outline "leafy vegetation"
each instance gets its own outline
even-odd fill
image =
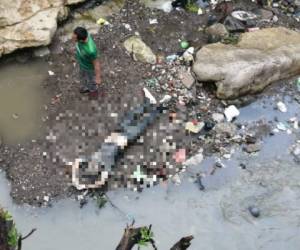
[[[198,13],[199,8],[196,2],[192,0],[189,0],[187,5],[186,6],[186,10],[193,13]]]
[[[146,227],[144,227],[140,230],[141,236],[139,242],[138,240],[138,244],[141,248],[141,246],[147,246],[149,242],[151,242],[152,241],[154,236],[153,232]]]
[[[16,228],[16,226],[10,213],[6,211],[0,210],[0,217],[2,217],[2,221],[3,220],[9,225],[8,227],[7,238],[7,242],[10,247],[15,248],[17,247],[18,241],[18,240],[20,236]]]

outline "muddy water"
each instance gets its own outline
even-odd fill
[[[0,135],[5,142],[11,144],[19,143],[29,138],[34,139],[42,124],[41,118],[42,102],[46,97],[42,89],[41,84],[47,73],[47,64],[39,60],[35,60],[23,64],[11,63],[5,64],[1,61],[0,68]]]
[[[192,178],[192,173],[200,170],[205,171],[209,169],[215,161],[214,157],[206,159],[200,164],[190,166],[186,172],[181,175],[181,184],[177,186],[170,182],[166,184],[149,189],[140,194],[122,190],[109,192],[108,196],[118,209],[108,205],[99,211],[92,201],[85,208],[80,209],[77,202],[70,200],[66,200],[53,204],[52,208],[36,209],[24,206],[18,207],[13,204],[9,196],[9,186],[2,173],[0,177],[0,203],[12,212],[21,231],[25,233],[35,226],[38,230],[35,234],[24,242],[24,250],[45,250],[64,249],[81,250],[114,249],[120,239],[124,225],[134,217],[137,226],[152,224],[158,249],[169,249],[172,244],[184,235],[193,234],[195,238],[192,243],[191,250],[208,249],[255,250],[259,249],[268,250],[299,250],[300,238],[300,175],[299,166],[293,161],[288,148],[295,140],[299,132],[289,135],[285,132],[280,132],[271,137],[265,137],[262,149],[258,154],[248,155],[237,148],[231,159],[222,162],[226,167],[217,171],[215,175],[206,177],[202,182],[206,187],[206,191],[200,191]],[[279,121],[283,121],[295,115],[299,117],[300,106],[286,98],[288,113],[281,113],[273,109],[276,99],[267,98],[242,109],[238,121],[249,121],[254,122],[263,118],[270,122],[276,116]],[[260,208],[261,214],[260,218],[252,218],[247,209],[250,205]],[[244,170],[238,167],[241,161],[248,167]]]

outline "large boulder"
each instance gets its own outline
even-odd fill
[[[219,43],[207,45],[198,51],[193,69],[199,81],[206,82],[215,82],[217,89],[217,97],[224,99],[235,98],[242,95],[259,92],[272,82],[300,74],[300,33],[280,27],[281,28],[270,28],[242,34],[237,45],[227,45]]]
[[[72,4],[85,1],[86,0],[0,0],[0,56],[13,52],[15,50],[27,47],[31,47],[45,45],[49,45],[57,27],[57,18],[63,18],[67,13],[65,5]]]
[[[137,36],[133,36],[129,38],[124,42],[124,45],[126,49],[129,53],[133,55],[134,59],[145,63],[154,64],[156,63],[156,55],[152,52],[151,48],[146,45],[141,39],[141,38]]]

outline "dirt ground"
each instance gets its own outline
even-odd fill
[[[50,103],[46,103],[48,119],[45,123],[45,134],[35,142],[29,141],[21,145],[12,146],[4,145],[0,146],[0,157],[3,161],[1,164],[12,184],[12,197],[19,203],[28,203],[34,205],[43,205],[45,196],[49,196],[51,200],[58,199],[72,195],[76,190],[70,186],[70,180],[67,175],[65,165],[80,155],[89,155],[97,149],[106,136],[115,130],[125,113],[142,102],[141,90],[145,85],[148,79],[159,78],[159,85],[167,85],[165,92],[160,89],[153,92],[158,98],[165,94],[172,94],[179,89],[188,96],[185,105],[180,105],[176,101],[172,106],[170,111],[163,114],[159,118],[135,144],[130,147],[119,160],[116,172],[106,188],[135,187],[136,185],[130,176],[139,164],[143,172],[150,176],[156,175],[160,179],[164,180],[178,171],[181,165],[174,163],[173,155],[179,149],[186,149],[188,156],[192,155],[202,146],[205,150],[205,154],[210,154],[216,150],[216,145],[205,140],[199,140],[197,136],[187,135],[184,129],[184,122],[195,118],[204,121],[209,121],[212,113],[223,110],[225,104],[213,96],[213,88],[199,84],[190,91],[186,91],[184,87],[178,85],[177,72],[178,65],[170,65],[166,63],[157,64],[153,66],[134,61],[126,52],[123,45],[124,40],[135,32],[139,32],[145,43],[151,47],[155,53],[164,56],[181,52],[178,39],[189,40],[194,47],[199,48],[207,43],[207,35],[198,28],[206,26],[208,14],[200,16],[183,11],[173,11],[168,14],[158,10],[151,10],[141,5],[136,1],[129,1],[120,13],[108,19],[112,26],[103,27],[100,33],[94,36],[101,55],[102,75],[103,83],[101,90],[105,95],[96,100],[92,100],[80,94],[79,89],[78,67],[73,62],[73,52],[74,44],[70,41],[66,43],[61,43],[57,35],[51,47],[52,52],[48,59],[49,69],[56,74],[48,77],[44,84],[45,90],[53,97]],[[279,25],[295,27],[295,20],[279,15],[280,19]],[[175,113],[180,123],[170,122],[170,113]],[[151,18],[157,18],[159,25],[152,26],[148,24]],[[213,137],[211,130],[203,133],[204,138]],[[124,23],[130,24],[132,31],[125,29]],[[251,101],[256,97],[251,97],[242,101]],[[247,4],[247,8],[253,7],[252,3]],[[201,94],[203,99],[195,98]]]

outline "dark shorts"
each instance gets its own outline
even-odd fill
[[[80,76],[81,88],[85,90],[90,90],[88,91],[92,92],[97,90],[97,85],[95,81],[95,72],[91,71],[88,71],[80,69]]]

